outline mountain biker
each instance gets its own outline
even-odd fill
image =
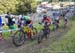
[[[51,25],[51,20],[49,16],[45,15],[44,15],[42,20],[43,28],[44,26],[43,30],[43,34],[41,38],[45,37],[47,39],[48,38],[48,34],[50,34],[50,30],[49,26]]]
[[[22,28],[23,22],[23,15],[19,15],[17,20],[16,21],[17,26],[18,24],[18,28]]]
[[[64,24],[66,27],[66,25],[68,21],[68,19],[65,15],[64,20]]]
[[[27,31],[28,39],[31,39],[31,34],[33,26],[33,23],[29,16],[25,16],[23,17],[24,19],[24,25],[27,26],[29,31],[28,32]]]
[[[46,15],[44,15],[42,20],[42,24],[43,23],[47,25],[50,25],[51,24],[51,20],[50,17],[49,17]]]
[[[25,16],[23,17],[24,19],[24,24],[30,28],[32,28],[32,25],[33,23],[29,16]]]
[[[60,20],[58,16],[56,19],[55,17],[55,23],[57,29],[59,26],[59,20]]]

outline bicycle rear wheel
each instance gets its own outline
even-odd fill
[[[19,46],[23,45],[26,37],[25,36],[24,32],[20,30],[18,30],[14,35],[12,39],[12,41],[15,46]]]

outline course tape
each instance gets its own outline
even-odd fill
[[[20,28],[15,28],[17,29],[14,29],[10,30],[12,29],[6,30],[4,30],[0,31],[0,33],[6,32],[17,31],[15,30],[20,30]]]

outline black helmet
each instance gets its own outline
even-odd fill
[[[43,18],[47,18],[47,15],[43,15]]]

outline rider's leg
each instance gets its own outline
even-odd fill
[[[32,28],[32,24],[28,24],[29,33],[28,34],[29,37],[32,41],[32,34],[33,36]]]

